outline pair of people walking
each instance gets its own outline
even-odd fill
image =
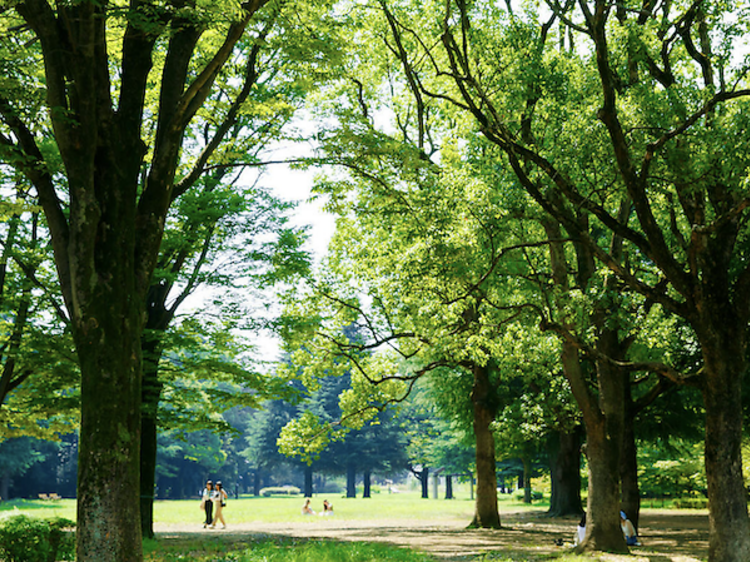
[[[226,500],[228,496],[220,481],[217,481],[215,485],[209,479],[203,491],[201,504],[206,516],[203,527],[215,528],[217,522],[220,521],[222,524],[222,528],[226,528],[226,524],[223,515],[223,508],[226,504]]]

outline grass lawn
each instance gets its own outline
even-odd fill
[[[396,494],[373,494],[372,498],[349,498],[328,494],[315,495],[312,499],[313,510],[322,510],[322,503],[325,498],[333,505],[336,518],[355,521],[385,519],[433,521],[463,519],[468,523],[473,517],[475,502],[467,497],[452,500],[438,499],[422,499],[418,492],[405,492]],[[303,496],[266,498],[242,495],[239,499],[229,498],[225,514],[233,522],[283,523],[292,519],[302,518],[301,510],[304,500]],[[71,499],[53,500],[19,500],[0,502],[0,517],[19,511],[28,515],[41,518],[60,517],[76,520],[76,501]],[[175,524],[194,524],[201,520],[198,498],[186,500],[156,500],[154,506],[154,519],[156,523]],[[547,504],[542,501],[527,505],[508,495],[501,495],[499,501],[500,512],[546,508]]]
[[[433,562],[439,559],[416,550],[411,538],[405,542],[373,543],[366,537],[342,540],[340,536],[319,533],[334,523],[344,528],[371,529],[372,534],[436,526],[457,529],[457,534],[440,535],[441,531],[434,531],[455,550],[455,540],[481,541],[483,535],[462,531],[474,515],[474,501],[466,495],[453,500],[422,499],[417,492],[374,494],[371,499],[341,497],[327,493],[312,497],[312,508],[319,511],[325,498],[334,505],[335,519],[301,515],[302,496],[261,498],[252,497],[230,498],[225,513],[228,525],[227,531],[204,531],[198,499],[156,501],[154,516],[159,540],[143,542],[145,562],[173,562],[187,560],[202,562],[373,562],[382,560],[396,562]],[[546,520],[538,520],[538,514],[548,507],[543,500],[527,506],[511,495],[500,495],[499,508],[506,527],[502,534],[510,549],[488,550],[459,558],[468,562],[539,562],[553,560],[560,562],[579,562],[632,560],[638,562],[657,560],[672,561],[660,550],[653,556],[624,558],[575,556],[561,549],[553,553],[549,548],[544,552],[521,551],[524,546],[552,545]],[[23,500],[0,503],[0,521],[15,512],[35,517],[60,517],[75,520],[76,501],[64,499],[55,501]],[[562,532],[572,535],[575,521],[561,521]],[[292,528],[311,530],[296,535],[285,531]],[[253,533],[263,525],[278,531]],[[676,510],[667,510],[672,518],[685,516]],[[642,513],[656,513],[663,510],[644,509]],[[415,530],[411,537],[426,531]],[[651,544],[656,545],[656,537],[651,537]],[[524,514],[532,509],[536,514]]]

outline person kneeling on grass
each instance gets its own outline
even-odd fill
[[[331,504],[326,500],[324,500],[323,503],[323,511],[321,514],[325,516],[332,515],[333,515],[333,508]]]
[[[637,535],[636,531],[632,523],[627,517],[626,513],[623,511],[620,512],[621,523],[621,527],[623,532],[628,546],[640,546]]]

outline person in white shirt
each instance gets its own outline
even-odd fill
[[[576,544],[581,544],[585,538],[586,528],[586,513],[584,512],[580,521],[577,527]]]
[[[205,517],[203,527],[206,528],[207,526],[212,524],[213,518],[213,504],[212,500],[213,488],[213,483],[209,480],[203,490],[202,495],[201,506],[202,504],[205,513]]]
[[[625,537],[627,546],[640,546],[635,528],[632,523],[627,517],[626,513],[623,511],[620,512],[621,524],[621,528]]]

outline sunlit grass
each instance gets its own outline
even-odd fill
[[[354,521],[390,519],[435,521],[460,519],[469,522],[474,515],[474,501],[469,499],[422,499],[416,491],[397,494],[376,494],[371,498],[347,498],[321,494],[312,498],[312,508],[317,511],[321,510],[323,500],[328,499],[333,505],[336,519]],[[224,512],[227,523],[273,523],[288,522],[292,520],[308,522],[312,524],[324,524],[326,518],[305,516],[300,513],[305,498],[299,497],[245,498],[238,499],[230,498]],[[155,522],[170,524],[187,524],[201,522],[198,499],[175,501],[156,501],[154,509]],[[516,511],[526,509],[539,509],[547,506],[539,502],[528,506],[508,496],[500,496],[499,511]]]
[[[316,511],[322,509],[322,501],[327,498],[334,506],[335,519],[349,521],[374,521],[383,519],[438,522],[457,521],[471,522],[474,512],[474,501],[469,498],[468,493],[451,500],[439,499],[422,499],[417,491],[409,491],[397,494],[379,493],[370,498],[346,498],[338,495],[322,494],[312,497],[312,505]],[[262,497],[244,496],[239,499],[230,498],[224,512],[228,525],[239,523],[280,523],[292,521],[306,522],[310,524],[325,524],[326,517],[302,516],[301,511],[304,497]],[[15,500],[0,503],[0,517],[12,513],[22,513],[39,518],[60,517],[76,520],[76,500],[64,499],[54,501],[32,500]],[[185,500],[157,500],[154,505],[154,520],[156,524],[179,525],[199,525],[202,520],[202,512],[199,508],[199,499]],[[547,503],[535,502],[530,506],[522,503],[510,495],[499,495],[499,508],[501,512],[547,508]]]
[[[188,560],[203,562],[329,562],[374,562],[378,560],[397,562],[433,562],[438,559],[425,554],[391,545],[282,538],[254,538],[242,533],[207,533],[202,530],[202,512],[197,498],[189,500],[156,501],[155,506],[155,519],[158,541],[144,541],[145,562],[174,562]],[[334,505],[335,518],[302,515],[300,509],[304,501],[301,496],[262,498],[249,497],[230,498],[225,513],[229,530],[240,524],[302,523],[306,525],[323,526],[333,521],[403,521],[404,528],[419,522],[428,522],[432,525],[452,524],[468,525],[474,515],[474,502],[467,494],[456,499],[422,499],[417,491],[409,491],[399,494],[374,494],[372,498],[346,498],[330,494],[315,495],[312,499],[313,507],[318,511],[326,498]],[[0,503],[0,520],[15,513],[23,513],[35,517],[60,517],[75,519],[76,500],[43,501],[39,500],[19,500]],[[466,558],[472,562],[588,562],[615,559],[592,556],[578,556],[559,551],[553,554],[513,554],[494,552]],[[528,510],[544,511],[548,505],[542,501],[527,506],[511,495],[499,495],[500,514]],[[160,525],[163,532],[171,526],[196,530],[196,534],[159,532]],[[659,512],[663,510],[645,510]]]
[[[72,499],[62,499],[60,500],[16,500],[0,502],[0,519],[9,516],[20,513],[37,518],[49,518],[60,517],[71,520],[76,520],[76,500]]]
[[[243,544],[228,544],[215,540],[210,541],[180,541],[169,544],[146,541],[144,548],[144,562],[170,562],[187,559],[202,562],[375,562],[379,561],[402,562],[433,562],[434,558],[425,554],[403,548],[376,543],[292,540],[267,540]]]

